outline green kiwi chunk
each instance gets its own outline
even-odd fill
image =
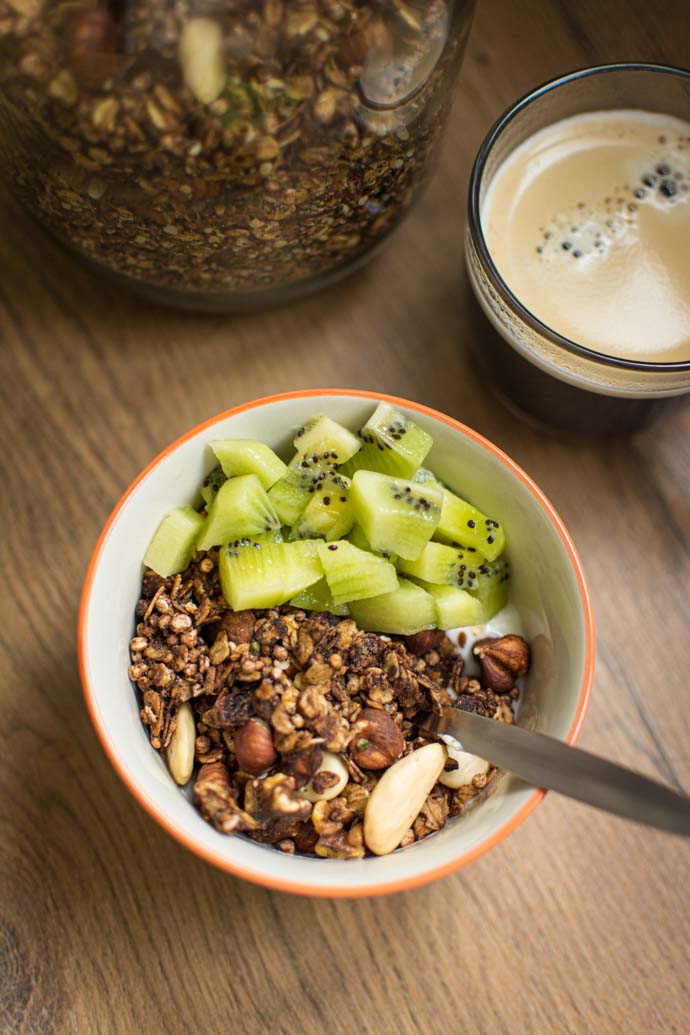
[[[505,546],[505,536],[502,526],[495,520],[489,517],[466,501],[445,489],[440,520],[434,537],[441,541],[463,547],[476,549],[489,561],[493,561],[502,553]]]
[[[412,478],[414,482],[422,484],[432,484],[437,486],[440,488],[444,488],[442,482],[428,469],[420,466],[415,472]]]
[[[286,602],[323,577],[323,570],[318,555],[317,544],[313,541],[304,540],[286,543],[255,542],[242,540],[226,546],[219,552],[219,571],[222,591],[226,600],[234,610],[275,607]]]
[[[320,415],[313,418],[297,432],[293,444],[300,457],[311,456],[316,463],[320,459],[328,464],[338,466],[349,460],[361,448],[361,442],[352,432],[325,415]]]
[[[399,571],[429,583],[444,584],[458,587],[465,590],[477,587],[477,570],[484,560],[476,551],[469,551],[430,541],[424,548],[418,558],[413,561],[398,559],[396,565]]]
[[[353,455],[360,447],[360,442],[350,431],[325,416],[318,416],[300,429],[294,440],[297,450],[287,467],[284,474],[270,490],[270,498],[283,523],[294,526],[310,501],[310,495],[324,490],[324,481],[335,477],[338,466]],[[322,509],[315,506],[310,513]]]
[[[492,563],[486,562],[478,567],[478,574],[477,587],[469,592],[480,602],[482,608],[481,621],[486,622],[506,606],[508,600],[510,576],[510,566],[507,558],[502,557]]]
[[[208,511],[216,495],[222,484],[226,481],[226,476],[219,464],[204,478],[200,490],[206,511]]]
[[[352,476],[356,470],[365,469],[410,479],[428,453],[433,443],[432,437],[405,415],[388,403],[382,402],[358,433],[363,446],[347,464],[343,473]]]
[[[144,564],[163,577],[167,577],[185,570],[189,564],[196,548],[196,541],[205,519],[189,505],[173,509],[167,513],[160,523],[151,540],[144,556]]]
[[[350,605],[350,612],[359,627],[366,630],[389,634],[411,635],[422,630],[437,627],[437,608],[431,595],[419,585],[404,579],[400,579],[398,589],[372,598],[360,600]]]
[[[286,473],[269,489],[269,497],[282,523],[292,526],[296,524],[300,516],[310,501],[311,496],[326,479],[336,475],[336,462],[331,454],[335,451],[325,450],[304,455],[296,453],[286,468]]]
[[[349,615],[349,610],[347,604],[335,604],[326,579],[324,576],[317,582],[303,590],[289,602],[294,606],[309,611],[326,611],[341,616]]]
[[[309,491],[309,501],[296,522],[291,534],[291,538],[322,538],[328,541],[343,538],[353,526],[353,510],[350,498],[350,480],[337,474],[329,473],[323,480],[319,480]]]
[[[268,489],[286,473],[287,466],[266,444],[252,439],[213,440],[209,444],[217,458],[226,477],[253,474],[258,477],[264,489]]]
[[[207,550],[214,546],[221,545],[246,537],[250,537],[274,531],[280,527],[280,521],[258,477],[252,474],[230,478],[222,484],[212,503],[205,523],[198,540],[197,547],[201,550]]]
[[[268,492],[268,497],[270,502],[283,525],[293,526],[309,501],[310,495],[308,487],[293,482],[289,477],[285,476],[275,483]]]
[[[391,553],[408,560],[416,560],[435,531],[440,517],[443,500],[443,491],[430,484],[419,484],[371,471],[360,470],[355,473],[352,483],[351,495],[355,519],[360,526],[374,551]]]
[[[306,489],[313,489],[329,475],[334,474],[339,466],[360,447],[360,442],[350,431],[328,418],[322,416],[316,418],[299,431],[294,440],[297,450],[287,467],[282,481]]]
[[[329,543],[318,543],[319,556],[335,604],[346,603],[392,591],[397,588],[398,582],[396,571],[391,563],[381,558],[357,548],[346,540]]]
[[[370,553],[374,553],[376,556],[380,556],[392,563],[396,563],[397,557],[393,554],[386,552],[379,553],[373,550],[360,525],[354,524],[351,530],[345,538],[355,546]]]
[[[424,583],[424,589],[432,596],[437,612],[437,626],[444,630],[460,627],[476,625],[484,621],[484,614],[482,602],[468,592],[455,586],[447,585],[435,585]]]
[[[232,541],[229,545],[236,547],[246,546],[255,543],[264,544],[281,543],[286,541],[280,528],[268,533],[264,533],[247,537],[241,537],[236,540]]]

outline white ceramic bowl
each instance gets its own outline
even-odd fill
[[[427,464],[452,487],[505,524],[513,571],[512,594],[534,652],[521,719],[550,734],[573,743],[582,724],[591,690],[594,662],[593,616],[585,577],[573,543],[554,509],[525,472],[486,439],[447,416],[409,401],[362,392],[324,390],[285,394],[251,402],[209,420],[173,443],[142,472],[114,509],[95,548],[84,585],[79,622],[79,656],[85,696],[94,726],[112,763],[135,797],[165,829],[197,854],[225,870],[261,884],[286,891],[323,896],[349,896],[385,893],[419,886],[448,873],[480,856],[514,830],[538,804],[544,794],[506,775],[500,779],[493,794],[466,815],[449,822],[441,832],[392,855],[347,862],[289,855],[239,836],[223,836],[207,823],[173,782],[161,757],[151,748],[140,720],[136,694],[128,678],[128,646],[139,592],[144,551],[163,514],[173,506],[190,502],[214,462],[207,441],[225,437],[254,437],[285,453],[297,428],[320,411],[356,430],[380,398],[387,398],[427,430],[435,440]]]

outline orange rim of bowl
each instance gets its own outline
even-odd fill
[[[81,597],[78,621],[78,657],[82,685],[91,720],[107,756],[123,782],[146,811],[170,834],[193,852],[210,863],[236,876],[273,889],[291,893],[321,897],[361,897],[387,894],[417,888],[447,875],[481,857],[509,836],[534,810],[547,792],[538,788],[510,819],[478,845],[449,862],[412,877],[395,880],[380,885],[367,883],[359,886],[315,886],[302,882],[270,877],[230,861],[202,846],[167,817],[140,787],[118,755],[97,708],[86,653],[86,625],[94,575],[107,539],[122,510],[145,477],[167,457],[192,437],[226,419],[247,411],[291,399],[306,399],[320,396],[347,397],[387,402],[421,413],[454,429],[484,448],[503,463],[530,491],[555,527],[570,559],[580,591],[586,638],[584,675],[575,716],[565,741],[574,744],[580,733],[591,697],[595,662],[595,625],[589,587],[577,550],[562,520],[548,499],[524,470],[499,448],[480,434],[458,421],[434,409],[412,401],[378,392],[341,389],[310,389],[277,394],[257,399],[225,411],[201,423],[178,438],[150,462],[127,489],[111,513],[98,539],[88,566]]]

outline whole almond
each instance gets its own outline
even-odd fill
[[[178,785],[183,786],[190,780],[193,771],[196,733],[193,711],[190,702],[184,702],[177,711],[175,728],[166,751],[166,759],[169,770],[173,778]]]
[[[384,773],[374,788],[367,803],[364,816],[364,838],[367,846],[375,855],[387,855],[396,848],[418,815],[429,793],[438,779],[446,762],[447,754],[444,745],[436,743],[426,745],[401,758]]]

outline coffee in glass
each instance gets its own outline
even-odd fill
[[[551,83],[521,101],[496,124],[481,149],[473,172],[467,245],[468,270],[478,300],[499,335],[481,332],[475,342],[476,353],[501,393],[523,412],[552,427],[588,434],[626,433],[643,423],[671,398],[690,390],[690,128],[688,99],[690,73],[656,66],[624,65],[585,70]]]

